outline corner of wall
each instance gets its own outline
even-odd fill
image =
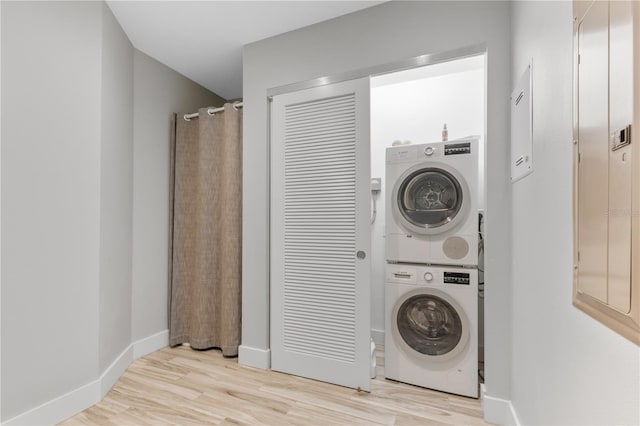
[[[99,380],[101,392],[98,402],[103,399],[131,364],[135,360],[168,346],[169,344],[169,330],[164,330],[131,343],[124,350],[101,375]]]
[[[371,329],[371,337],[376,345],[384,345],[385,337],[385,333],[384,329]]]
[[[1,174],[2,176],[1,167],[1,154],[2,150],[1,133],[1,117],[0,120],[0,188],[2,187],[1,181]],[[2,5],[0,2],[0,47],[2,43],[1,29],[2,15]],[[2,66],[2,60],[0,54],[0,98],[1,100],[2,86],[1,82],[2,80],[1,72]],[[0,279],[0,330],[2,329],[1,324],[1,304],[2,306],[1,299],[2,287],[1,278]],[[0,420],[2,417],[2,397],[1,390],[2,386],[0,385]],[[2,204],[2,195],[0,190],[0,223],[2,222],[1,218]],[[1,341],[2,339],[0,337],[0,366],[2,365],[1,358],[2,349]],[[0,261],[2,258],[2,253],[1,242],[0,245]],[[1,366],[0,368],[0,384],[2,383]],[[1,260],[0,263],[0,277],[2,276],[1,269]],[[0,104],[0,117],[2,116],[1,109],[1,101]],[[0,242],[1,240],[1,225],[0,227]]]
[[[100,168],[100,205],[99,220],[100,226],[99,249],[99,346],[98,361],[99,371],[112,369],[109,365],[121,359],[120,351],[126,350],[131,341],[132,248],[133,198],[133,46],[108,6],[103,2],[100,9],[101,65],[101,91],[100,95],[101,111]]]
[[[169,330],[167,329],[138,340],[133,343],[133,359],[137,359],[144,356],[163,348],[169,346]]]
[[[6,426],[56,424],[100,402],[125,372],[134,360],[168,346],[168,329],[129,344],[104,371],[100,374],[99,378],[67,393],[44,403],[6,421],[1,425]]]
[[[510,400],[490,396],[486,394],[486,386],[481,383],[481,403],[483,410],[483,417],[486,422],[501,425],[513,425],[518,426],[521,424],[517,415],[515,408]]]
[[[99,400],[103,399],[109,391],[122,375],[133,361],[133,344],[130,344],[105,370],[101,375],[99,379],[100,385],[100,391]]]
[[[240,345],[238,352],[238,363],[241,365],[253,367],[263,369],[270,369],[270,349],[263,349],[251,347],[244,345]]]

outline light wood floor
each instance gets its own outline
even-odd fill
[[[379,349],[377,378],[372,381],[372,393],[367,393],[285,374],[237,365],[237,360],[224,358],[219,351],[195,351],[187,346],[166,348],[134,361],[107,395],[103,401],[65,421],[62,425],[210,425],[214,424],[307,425],[485,425],[479,400],[429,390],[384,379],[383,371],[384,357]]]

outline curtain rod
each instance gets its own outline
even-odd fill
[[[210,115],[214,115],[215,113],[224,111],[224,105],[223,107],[217,108],[209,108],[206,112]],[[199,117],[199,113],[197,111],[196,113],[186,114],[183,117],[185,121],[189,121],[193,118],[195,118]],[[237,102],[232,104],[232,106],[236,109],[243,107],[243,102]]]

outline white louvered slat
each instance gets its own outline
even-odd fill
[[[285,262],[283,342],[285,350],[353,363],[355,354],[355,275],[353,271],[339,275],[328,275],[336,264],[353,270],[355,262],[355,173],[356,151],[355,124],[355,96],[351,94],[327,100],[319,100],[285,107],[285,233],[284,240]],[[340,199],[317,192],[319,186],[344,195]],[[340,238],[340,245],[328,245],[333,236]],[[322,234],[304,231],[305,227],[310,231],[319,227],[326,231]],[[333,203],[327,205],[326,198],[333,198]],[[306,204],[300,204],[299,198],[305,198]],[[305,265],[305,269],[298,269],[295,265]]]

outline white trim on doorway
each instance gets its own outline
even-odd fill
[[[316,79],[289,84],[268,89],[267,94],[268,98],[281,94],[331,84],[367,77],[371,77],[439,63],[487,53],[487,44],[481,43],[447,51],[422,55],[405,60],[388,63],[329,76],[320,77]]]

